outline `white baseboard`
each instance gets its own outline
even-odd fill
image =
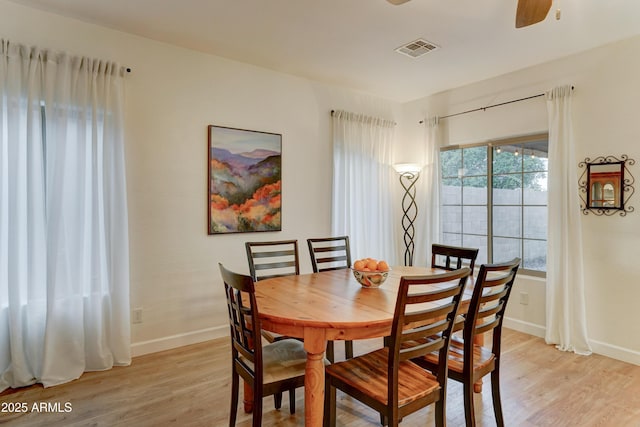
[[[132,343],[131,347],[132,357],[134,357],[171,349],[179,347],[198,343],[218,338],[229,336],[229,329],[228,325],[216,327],[170,336],[142,342]]]
[[[546,329],[544,326],[539,325],[512,318],[505,317],[503,323],[504,327],[535,336],[543,338],[545,337]]]
[[[590,340],[590,344],[594,353],[602,355],[618,360],[637,365],[640,365],[640,352],[635,351],[610,344],[597,341],[593,340]]]
[[[593,353],[636,365],[640,365],[640,352],[635,351],[625,348],[602,342],[594,340],[589,340]],[[534,324],[511,318],[505,317],[504,322],[504,327],[542,338],[545,338],[546,328],[543,326]]]

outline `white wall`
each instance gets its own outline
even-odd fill
[[[605,155],[619,156],[625,154],[638,161],[640,156],[640,122],[637,108],[640,91],[640,36],[631,39],[471,85],[448,91],[404,105],[401,140],[405,143],[405,151],[423,151],[423,130],[418,121],[429,115],[445,115],[541,93],[558,85],[571,84],[575,86],[573,105],[573,119],[578,161]],[[625,216],[600,217],[590,214],[582,217],[584,245],[588,333],[595,352],[640,364],[640,324],[637,320],[637,303],[640,299],[640,264],[635,257],[640,247],[640,212],[636,211]],[[447,119],[442,122],[446,144],[463,144],[547,131],[546,107],[544,97]],[[520,275],[508,310],[509,326],[542,336],[545,328],[545,281]],[[640,191],[630,198],[629,204],[640,210]],[[520,305],[519,292],[529,292],[529,305]],[[640,179],[640,163],[630,167],[631,173]],[[576,181],[582,170],[575,164]]]
[[[422,155],[423,129],[417,122],[429,114],[444,115],[538,93],[561,84],[575,84],[574,119],[578,158],[626,154],[637,160],[640,156],[637,141],[640,131],[636,105],[640,88],[640,37],[398,106],[388,101],[145,39],[35,10],[0,0],[0,38],[117,61],[134,69],[127,79],[127,162],[131,257],[131,307],[143,307],[143,324],[132,325],[134,355],[227,334],[227,322],[217,262],[239,271],[247,272],[243,241],[253,239],[305,238],[330,233],[331,153],[329,110],[344,109],[396,120],[403,145],[396,150],[398,162]],[[206,126],[211,124],[283,133],[283,232],[208,236],[206,232]],[[640,263],[636,262],[640,229],[640,211],[624,217],[583,216],[589,333],[595,351],[640,364],[640,322],[634,321],[639,294]],[[445,120],[445,139],[453,145],[547,130],[544,99],[537,99]],[[523,307],[515,298],[509,307],[509,325],[539,335],[544,332],[545,281],[521,276],[514,292],[528,291],[531,303]],[[306,250],[302,245],[302,271],[310,271]],[[630,203],[640,209],[640,192],[632,197]],[[640,167],[634,166],[631,173],[640,178]]]
[[[27,8],[0,0],[0,37],[19,43],[63,50],[76,54],[114,60],[133,69],[126,83],[126,157],[127,163],[131,266],[131,306],[143,308],[143,323],[132,325],[134,355],[228,334],[228,322],[217,262],[237,271],[248,273],[244,240],[299,239],[303,272],[311,272],[305,238],[330,234],[331,160],[330,109],[345,109],[394,120],[400,110],[399,105],[339,88],[325,86],[303,79],[184,49]],[[283,232],[207,236],[206,222],[207,128],[209,124],[279,133],[283,134]]]

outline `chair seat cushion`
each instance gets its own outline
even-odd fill
[[[302,342],[292,338],[281,340],[262,346],[263,360],[263,383],[268,384],[300,376],[304,376],[306,359],[307,355]],[[244,363],[253,370],[254,368],[252,363],[242,357]],[[329,363],[325,358],[325,364]]]
[[[359,389],[365,394],[385,405],[387,404],[388,392],[388,347],[341,362],[326,366],[326,373],[353,387]],[[440,387],[435,376],[410,361],[399,363],[398,389],[399,405],[402,406],[438,391]]]

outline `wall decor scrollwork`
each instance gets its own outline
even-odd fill
[[[598,216],[611,216],[617,214],[624,216],[635,209],[627,203],[635,191],[634,185],[635,179],[631,173],[629,166],[635,165],[635,161],[624,154],[619,158],[611,155],[598,157],[594,159],[586,158],[578,166],[584,169],[579,179],[579,189],[581,201],[581,209],[584,215],[592,213]]]

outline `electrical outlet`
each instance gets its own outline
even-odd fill
[[[520,292],[520,304],[524,305],[528,305],[529,303],[529,294],[525,292]]]
[[[138,324],[143,322],[143,312],[142,308],[137,308],[133,310],[132,322],[135,324]]]

